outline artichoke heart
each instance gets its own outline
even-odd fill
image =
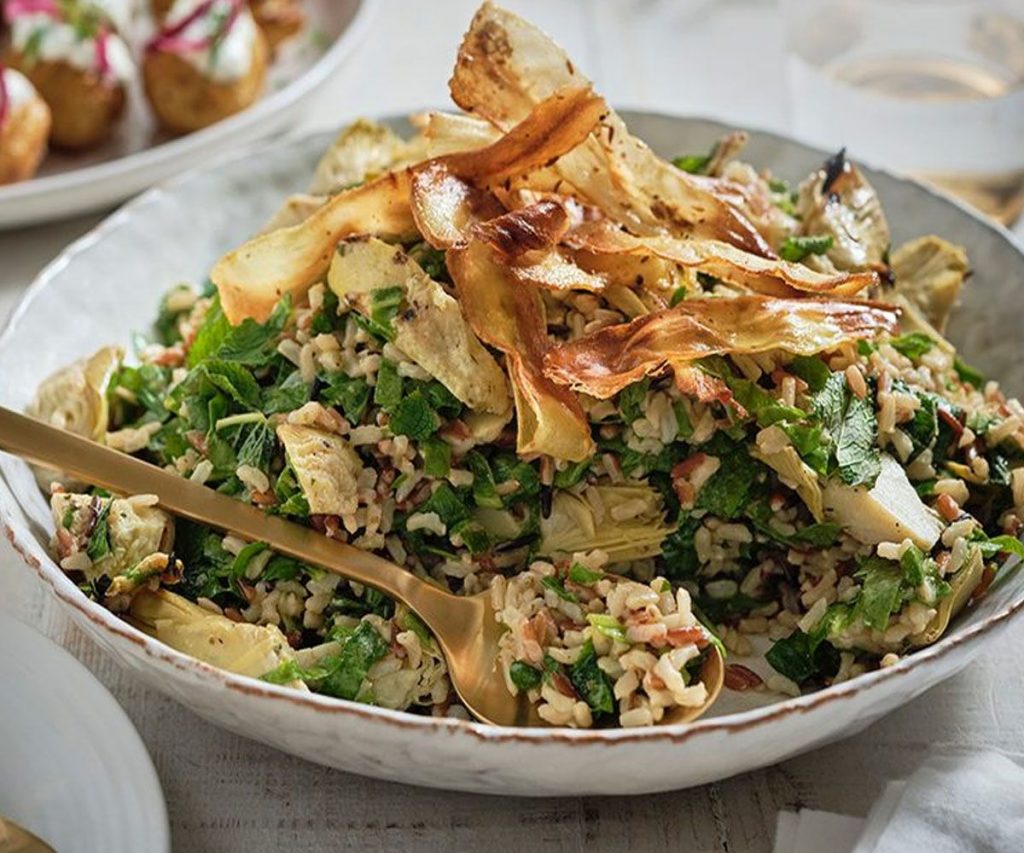
[[[862,543],[901,542],[908,537],[920,549],[930,552],[942,533],[945,525],[935,511],[924,504],[909,481],[903,467],[890,455],[882,453],[880,474],[872,488],[848,486],[834,478],[827,483],[824,491],[825,517],[840,524],[849,534]]]
[[[73,555],[81,555],[75,563],[89,581],[104,576],[111,578],[127,573],[155,553],[169,553],[174,540],[174,523],[172,517],[157,507],[121,498],[102,498],[90,495],[59,492],[51,496],[51,511],[58,530],[57,547],[62,561]]]
[[[351,304],[364,316],[371,315],[374,291],[401,285],[407,307],[394,318],[394,344],[412,360],[441,382],[454,396],[474,410],[511,417],[511,401],[508,381],[496,361],[475,336],[464,318],[458,302],[426,274],[422,268],[399,248],[374,238],[341,242],[329,269],[328,282],[332,290]]]
[[[541,539],[538,551],[541,555],[570,554],[578,551],[603,550],[613,562],[646,558],[660,554],[663,540],[672,530],[665,522],[661,496],[656,490],[644,484],[594,486],[596,500],[592,501],[568,492],[557,492],[553,498],[551,514],[540,521]]]
[[[122,348],[108,345],[87,358],[79,360],[51,374],[39,387],[34,398],[26,410],[27,414],[51,425],[97,441],[102,441],[109,426],[109,408],[106,391],[112,376],[119,367],[123,356]],[[32,466],[41,488],[47,489],[52,482],[60,482],[69,487],[77,484],[52,469]]]
[[[831,269],[851,271],[881,267],[890,244],[890,230],[877,193],[858,168],[844,159],[842,151],[801,186],[797,206],[801,221],[800,234],[808,236],[828,235],[833,239],[826,255],[810,255],[805,263],[824,272]]]
[[[753,450],[751,455],[777,472],[785,485],[795,490],[810,511],[816,522],[820,522],[824,519],[823,496],[822,489],[816,472],[807,465],[792,446],[786,446],[782,450],[770,453],[765,453],[759,450]]]
[[[363,466],[356,452],[339,436],[313,427],[289,424],[283,424],[277,427],[277,435],[283,444],[290,464],[307,500],[311,514],[335,515],[344,516],[355,512],[357,507],[357,480]]]
[[[913,646],[924,646],[935,642],[944,634],[951,620],[965,607],[974,591],[981,582],[985,567],[985,561],[979,548],[973,546],[964,566],[950,579],[950,592],[938,602],[936,613],[923,632],[910,637],[910,641]]]
[[[133,599],[130,610],[132,621],[140,628],[176,650],[233,673],[258,678],[285,662],[294,659],[294,653],[280,629],[272,625],[258,625],[234,621],[205,609],[165,589],[154,592],[142,590]]]
[[[923,314],[926,320],[940,332],[944,333],[950,313],[955,305],[969,268],[966,250],[933,235],[909,241],[892,252],[891,265],[895,280],[895,293],[904,297]]]
[[[316,169],[308,192],[318,195],[328,195],[376,177],[391,169],[423,158],[426,153],[424,141],[420,139],[408,142],[404,140],[384,125],[365,119],[359,119],[342,130],[320,160]]]

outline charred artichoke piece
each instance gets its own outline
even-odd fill
[[[968,259],[964,249],[933,235],[911,240],[892,252],[891,265],[895,281],[895,292],[912,303],[938,332],[944,334],[949,316],[957,301],[961,289],[969,270]]]

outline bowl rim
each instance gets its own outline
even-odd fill
[[[101,162],[0,187],[0,203],[6,204],[58,192],[65,192],[99,184],[186,158],[189,154],[207,150],[260,125],[265,120],[294,106],[321,87],[362,41],[374,14],[374,0],[352,0],[354,9],[348,23],[325,51],[303,72],[278,90],[269,92],[248,108],[197,131]]]
[[[0,471],[0,526],[13,548],[75,618],[87,620],[107,635],[108,643],[135,645],[157,669],[175,670],[244,697],[262,699],[318,713],[345,716],[404,730],[467,736],[488,744],[531,744],[601,745],[679,743],[699,737],[740,732],[768,724],[781,718],[810,713],[837,700],[852,698],[881,684],[892,683],[914,670],[934,665],[957,649],[975,645],[1024,609],[1024,584],[1012,600],[978,623],[957,629],[933,644],[905,656],[889,667],[864,674],[815,692],[750,709],[684,723],[638,729],[504,728],[469,720],[425,716],[363,704],[309,692],[305,693],[220,669],[163,644],[84,595],[14,514],[7,501],[21,509],[20,501]],[[220,164],[246,159],[261,151],[294,148],[298,153],[317,139],[331,138],[335,132],[320,130],[269,141],[258,141],[180,174],[141,193],[62,250],[30,283],[0,330],[0,350],[7,346],[21,319],[54,277],[78,256],[160,200],[165,191],[187,183]],[[1024,248],[1009,230],[946,193],[867,162],[871,170],[912,186],[955,207],[1010,244],[1024,262]],[[726,131],[731,127],[716,119],[646,110],[622,110],[624,119],[651,118],[658,120],[697,122]],[[768,140],[799,146],[815,154],[824,153],[795,138],[769,130],[750,128],[751,132]],[[1022,562],[1012,557],[1002,566],[1002,572],[1020,570]],[[387,123],[403,122],[406,114],[384,116],[378,120]]]

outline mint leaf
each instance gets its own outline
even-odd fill
[[[855,606],[855,612],[866,627],[883,631],[888,625],[891,614],[899,609],[902,599],[901,594],[904,577],[904,571],[900,565],[877,557],[871,557],[864,561],[855,576],[861,580],[862,587]]]
[[[829,377],[821,391],[816,394],[813,401],[814,412],[831,436],[835,459],[841,479],[849,485],[873,485],[880,471],[880,453],[875,445],[877,421],[871,396],[860,399],[849,393],[844,374],[834,373]]]
[[[628,386],[621,391],[618,398],[618,407],[623,417],[623,422],[628,425],[644,416],[643,411],[643,405],[650,386],[650,381],[646,379]]]
[[[400,286],[375,289],[371,294],[368,320],[371,327],[371,331],[388,341],[393,341],[395,336],[393,321],[399,311],[404,295],[404,288]]]
[[[754,417],[760,426],[766,427],[785,419],[802,419],[806,413],[801,409],[786,405],[777,400],[766,391],[752,381],[740,378],[729,378],[727,383],[736,401]]]
[[[402,391],[403,381],[397,370],[397,365],[385,359],[381,361],[377,374],[377,383],[374,389],[374,402],[387,411],[398,405],[402,398]]]
[[[574,561],[569,570],[568,576],[571,581],[583,585],[587,585],[595,583],[604,577],[604,573],[599,571],[594,571],[589,569],[580,563]]]
[[[427,476],[441,478],[447,476],[451,470],[452,446],[441,438],[431,437],[423,441],[420,446],[420,452],[424,461],[424,472]]]
[[[401,398],[390,414],[389,427],[394,434],[405,435],[414,440],[422,440],[432,435],[438,429],[440,422],[436,414],[421,392],[418,390]]]
[[[707,511],[724,519],[732,519],[740,515],[745,506],[762,466],[741,447],[737,447],[733,452],[720,456],[720,466],[699,492],[696,507]]]
[[[881,456],[875,444],[877,429],[877,421],[873,404],[870,398],[859,398],[852,396],[837,434],[833,435],[837,463],[840,476],[847,484],[854,486],[860,485],[873,486],[881,470]]]
[[[322,661],[321,665],[327,674],[316,686],[319,691],[328,695],[350,700],[355,700],[371,666],[388,653],[388,645],[373,626],[368,622],[362,621],[343,643],[341,652]]]
[[[354,425],[360,423],[369,403],[370,389],[365,380],[359,377],[350,377],[340,372],[333,372],[319,377],[323,384],[319,392],[319,397],[322,402],[342,410],[346,418]]]

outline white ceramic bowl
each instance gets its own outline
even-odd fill
[[[503,730],[473,723],[425,718],[293,691],[219,671],[161,645],[86,599],[49,558],[45,545],[51,528],[46,502],[22,462],[4,456],[0,461],[0,512],[8,537],[75,620],[102,647],[146,683],[176,699],[217,724],[308,759],[363,774],[442,788],[521,795],[635,794],[690,786],[763,766],[854,733],[966,666],[1024,604],[1024,576],[1009,570],[980,603],[955,623],[944,639],[888,668],[801,698],[777,702],[762,694],[732,694],[697,723],[644,730]],[[131,331],[149,328],[162,290],[179,280],[202,281],[209,266],[224,250],[240,242],[273,211],[285,193],[303,188],[330,136],[276,144],[212,168],[187,174],[131,203],[63,253],[32,285],[0,339],[0,404],[22,409],[41,379],[56,368],[111,341],[127,343]],[[1024,393],[1024,363],[1017,308],[1024,258],[1006,232],[912,182],[868,170],[888,212],[896,242],[924,233],[938,233],[967,246],[975,269],[951,332],[966,358],[1002,381],[1009,392]],[[704,150],[726,129],[712,122],[645,114],[625,114],[635,132],[664,154]],[[751,162],[772,167],[781,176],[798,179],[821,161],[824,154],[771,134],[754,133],[748,153]]]
[[[0,229],[59,219],[111,206],[168,177],[240,145],[247,145],[287,128],[304,105],[337,70],[366,32],[372,0],[306,0],[307,26],[294,41],[285,44],[269,70],[266,93],[248,109],[194,133],[172,139],[157,128],[137,81],[130,88],[127,114],[115,136],[98,149],[83,154],[65,155],[50,152],[36,178],[0,187]]]
[[[53,642],[7,614],[0,612],[0,682],[3,686],[4,706],[0,721],[0,814],[20,824],[63,853],[140,853],[168,853],[170,846],[166,807],[154,766],[133,724],[115,700],[85,666]]]

